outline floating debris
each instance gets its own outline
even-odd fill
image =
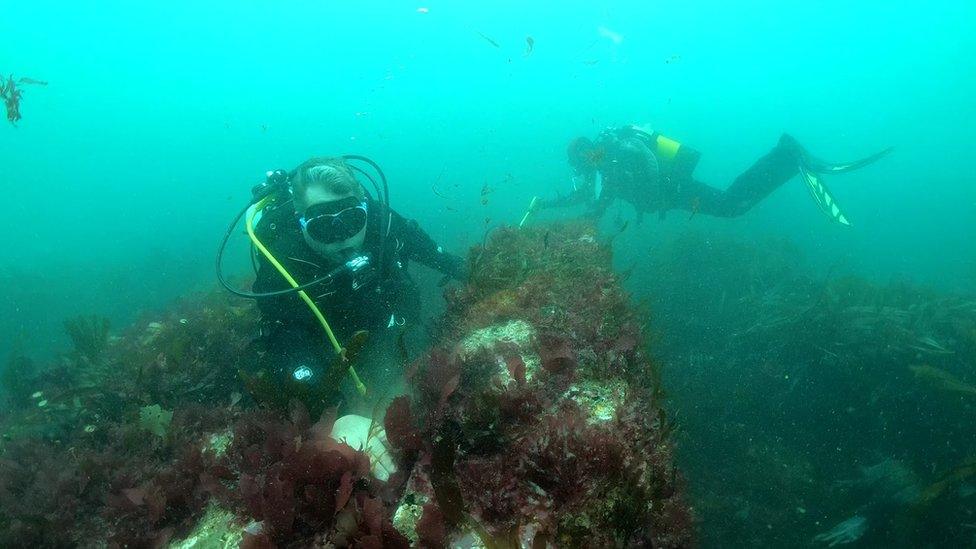
[[[0,98],[4,103],[8,120],[14,126],[22,118],[20,112],[20,103],[23,93],[17,85],[24,84],[47,86],[47,82],[31,78],[22,78],[15,80],[13,75],[9,75],[5,82],[0,77]]]
[[[597,29],[598,34],[602,37],[608,39],[616,45],[623,43],[624,38],[621,34],[614,31],[604,26],[599,26]]]
[[[494,192],[494,189],[490,188],[486,180],[480,192],[480,201],[483,206],[488,204],[489,200],[489,195]]]
[[[486,41],[496,48],[500,48],[500,45],[496,41],[484,34],[479,31],[476,31],[479,36]]]

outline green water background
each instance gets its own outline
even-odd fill
[[[35,353],[60,346],[60,319],[79,313],[102,313],[120,324],[187,291],[213,286],[212,259],[218,235],[266,169],[292,166],[312,155],[362,152],[381,162],[390,177],[393,206],[420,221],[446,247],[459,251],[480,240],[487,224],[516,221],[530,198],[570,187],[563,147],[571,137],[618,124],[644,122],[704,152],[697,176],[722,188],[787,130],[820,156],[847,160],[893,144],[897,152],[875,167],[830,181],[854,228],[831,226],[794,180],[742,220],[692,220],[749,238],[783,234],[796,242],[816,267],[861,272],[880,279],[903,278],[951,288],[974,288],[976,248],[972,244],[976,198],[971,150],[976,134],[974,6],[971,2],[898,3],[660,2],[296,2],[5,2],[0,27],[0,71],[50,81],[47,87],[25,86],[20,127],[0,126],[0,184],[4,192],[0,350],[19,344]],[[651,218],[618,243],[619,257],[639,260],[651,243],[689,224],[679,212],[663,224]],[[493,191],[483,206],[479,195],[486,183]],[[528,35],[536,44],[526,56]]]

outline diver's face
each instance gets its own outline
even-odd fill
[[[604,158],[604,152],[602,147],[590,147],[581,149],[573,160],[571,165],[575,172],[580,175],[593,175],[596,171],[602,167]]]
[[[305,195],[300,201],[296,201],[296,214],[301,218],[314,220],[320,213],[338,214],[356,206],[360,201],[352,194],[337,194],[322,188],[311,186],[306,191]],[[335,261],[340,261],[349,250],[357,250],[362,248],[364,243],[366,230],[365,211],[363,213],[362,227],[359,231],[346,238],[338,240],[316,238],[317,232],[303,229],[302,233],[307,244],[318,254]],[[355,214],[360,212],[344,212]]]

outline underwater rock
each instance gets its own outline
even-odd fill
[[[233,431],[230,429],[219,432],[210,434],[203,448],[203,451],[211,453],[217,458],[223,457],[226,453],[228,448],[233,440]]]
[[[629,546],[682,547],[692,544],[691,512],[682,497],[680,475],[674,467],[669,423],[660,405],[657,368],[643,352],[638,321],[611,269],[609,247],[594,238],[595,231],[585,223],[495,232],[482,249],[476,250],[471,282],[450,298],[443,335],[431,351],[413,366],[410,381],[416,392],[408,408],[400,399],[386,415],[410,413],[421,442],[399,436],[391,438],[403,471],[410,472],[401,494],[393,525],[405,536],[423,546]]]
[[[424,508],[429,502],[432,497],[421,491],[419,491],[415,488],[411,488],[409,483],[408,488],[403,496],[399,505],[394,513],[393,520],[393,526],[413,544],[417,544],[419,541],[418,524],[421,520],[424,514]]]
[[[580,405],[587,417],[589,423],[609,422],[617,416],[617,406],[625,400],[627,393],[627,383],[620,379],[609,379],[604,381],[584,380],[570,386],[564,397],[571,399]]]
[[[205,513],[190,533],[181,539],[170,543],[167,549],[230,549],[239,547],[243,537],[244,528],[240,525],[236,514],[215,504],[211,503],[207,508]]]
[[[238,410],[232,411],[216,403],[236,388],[236,364],[246,358],[246,344],[253,335],[255,314],[251,309],[240,310],[218,294],[189,297],[166,315],[156,338],[148,345],[142,342],[144,323],[123,329],[115,341],[100,348],[97,362],[79,352],[65,354],[46,364],[38,364],[24,380],[30,382],[23,395],[32,405],[0,417],[0,428],[4,435],[0,448],[0,547],[137,547],[160,546],[186,534],[204,514],[208,504],[217,501],[227,509],[236,507],[233,491],[239,471],[230,466],[229,457],[220,453]],[[104,323],[87,322],[80,325],[99,333]],[[132,402],[156,403],[141,410],[133,408]],[[178,324],[177,318],[191,319],[186,325]]]
[[[31,404],[17,418],[40,435],[6,442],[0,462],[0,516],[10,528],[0,529],[1,546],[98,546],[259,547],[354,546],[373,547],[442,546],[451,543],[469,546],[688,546],[692,541],[691,516],[671,454],[670,427],[660,406],[657,368],[645,355],[638,321],[610,266],[610,252],[588,224],[572,224],[522,231],[498,230],[483,249],[473,251],[471,282],[450,296],[436,345],[410,368],[411,395],[394,398],[382,423],[326,411],[315,422],[304,406],[259,410],[241,397],[238,370],[254,355],[247,346],[257,327],[255,309],[206,296],[186,300],[147,329],[144,322],[125,330],[94,361],[65,358],[22,393]],[[155,404],[141,408],[134,422],[132,402]]]

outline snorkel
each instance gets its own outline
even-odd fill
[[[240,297],[255,299],[279,296],[294,293],[304,302],[321,325],[338,359],[337,365],[345,365],[359,393],[365,397],[367,390],[352,365],[346,349],[340,344],[327,320],[317,305],[306,293],[304,289],[336,279],[337,271],[344,270],[348,265],[308,282],[298,283],[260,240],[254,230],[254,219],[269,206],[283,199],[291,200],[291,174],[282,170],[267,172],[266,181],[252,188],[252,200],[236,215],[227,230],[219,246],[216,258],[216,271],[218,280],[225,289]],[[284,290],[260,293],[246,292],[231,286],[223,275],[222,262],[227,243],[243,216],[245,220],[245,227],[252,246],[252,261],[255,249],[278,271],[291,287]],[[379,269],[383,269],[383,257],[392,219],[389,207],[389,192],[386,178],[381,168],[368,157],[357,155],[344,155],[342,160],[362,162],[374,170],[382,186],[364,168],[354,164],[349,164],[350,168],[370,181],[376,194],[373,200],[381,205],[381,215],[385,217],[386,225],[380,229],[380,245],[378,255]]]

